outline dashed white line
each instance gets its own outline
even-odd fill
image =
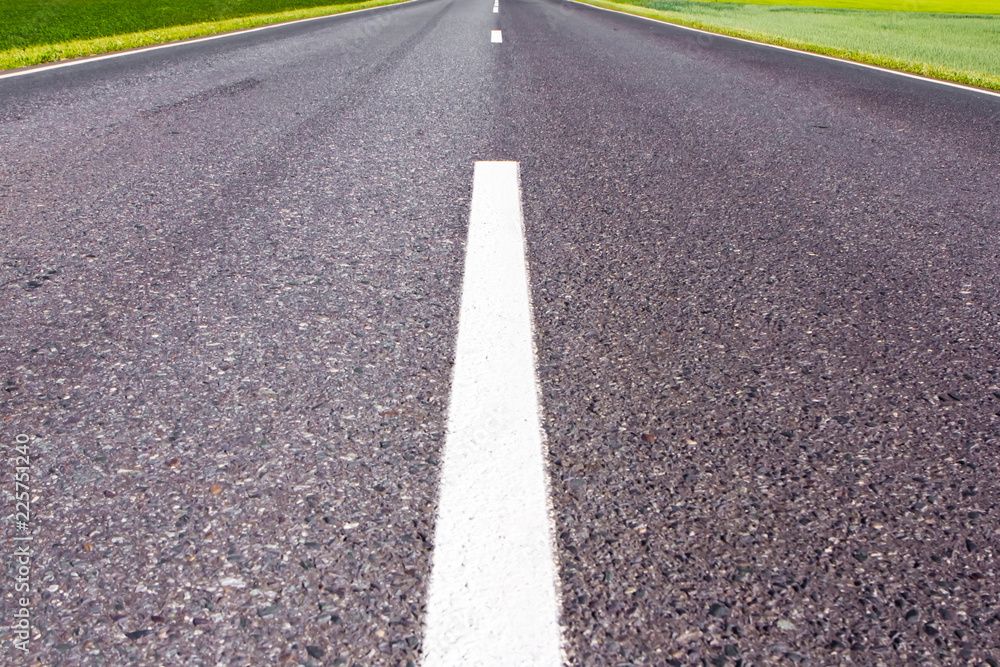
[[[502,43],[502,37],[501,30],[491,30],[491,43]]]
[[[524,243],[517,162],[476,162],[453,376],[428,598],[422,667],[520,666],[555,667],[562,665],[559,604],[546,468],[546,451],[541,428],[533,342],[529,286]]]

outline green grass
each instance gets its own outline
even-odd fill
[[[734,36],[815,52],[985,88],[1000,90],[1000,2],[932,0],[893,1],[889,0],[786,0],[780,5],[764,0],[752,4],[674,0],[582,0],[590,4]],[[885,11],[899,4],[921,7],[970,8],[978,9],[988,4],[994,15]],[[868,9],[802,6],[823,4],[862,6]]]
[[[859,9],[889,11],[967,14],[1000,14],[1000,1],[996,0],[747,0],[744,4],[802,6],[849,9]]]
[[[402,0],[218,0],[0,0],[0,70],[120,50],[297,19],[396,3]]]

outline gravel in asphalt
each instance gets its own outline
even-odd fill
[[[533,270],[539,368],[551,460],[569,661],[578,665],[657,664],[985,664],[1000,657],[1000,605],[996,575],[999,423],[997,240],[1000,182],[996,99],[680,31],[565,4],[507,2],[503,28],[517,48],[507,52],[505,135],[497,140],[500,151],[522,159],[529,255]]]
[[[1000,660],[1000,585],[997,581],[1000,408],[998,226],[1000,219],[1000,105],[995,98],[545,0],[507,0],[495,15],[488,1],[431,1],[0,80],[0,383],[0,436],[8,453],[19,433],[31,434],[33,634],[29,659],[40,665],[404,665],[419,662],[474,161],[515,160],[520,167],[543,423],[547,438],[566,658],[572,665],[995,664]],[[15,525],[3,528],[11,582]],[[17,600],[8,581],[0,613],[9,618]],[[14,482],[5,472],[4,497],[13,512]]]
[[[406,664],[417,661],[450,375],[472,172],[488,110],[486,39],[490,17],[473,6],[424,3],[2,81],[0,97],[0,223],[3,237],[2,302],[3,434],[32,433],[34,509],[33,610],[37,633],[29,655],[43,665]]]

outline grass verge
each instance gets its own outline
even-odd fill
[[[826,8],[784,5],[711,2],[695,2],[684,0],[625,0],[621,2],[602,0],[579,0],[593,5],[714,32],[827,55],[988,89],[1000,90],[1000,15],[966,15],[857,9]],[[888,0],[855,0],[870,5],[889,4]]]
[[[4,0],[0,7],[0,71],[67,59],[106,53],[288,21],[399,3],[406,0],[374,0],[334,2],[317,6],[316,0],[178,0],[169,4],[144,0]]]
[[[879,10],[888,11],[971,14],[1000,14],[1000,4],[995,0],[745,0],[742,4],[803,6],[830,8]],[[719,2],[725,0],[705,0],[712,2]]]

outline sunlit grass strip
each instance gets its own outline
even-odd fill
[[[992,72],[978,71],[910,58],[902,57],[897,53],[875,52],[836,45],[836,36],[830,36],[830,43],[822,44],[793,37],[777,26],[770,27],[767,32],[737,26],[739,18],[731,13],[719,17],[729,19],[730,25],[684,12],[658,10],[639,5],[618,3],[605,0],[575,0],[587,4],[717,33],[836,57],[886,68],[987,89],[1000,90],[1000,75]],[[1000,66],[1000,42],[984,40],[981,46],[985,59],[994,61]],[[805,14],[810,11],[807,7],[796,8],[784,7],[784,11]],[[680,2],[670,2],[674,6],[688,4]],[[729,7],[747,7],[730,3]],[[820,9],[816,12],[837,11]],[[918,39],[919,35],[914,34],[911,38]]]
[[[1000,3],[996,0],[744,0],[743,4],[770,5],[787,5],[832,8],[931,13],[976,14],[1000,14]],[[702,0],[710,2],[732,2],[732,0]]]
[[[11,49],[0,51],[0,70],[6,70],[68,59],[108,53],[180,40],[211,35],[295,20],[342,13],[368,8],[400,3],[408,0],[369,0],[364,2],[313,7],[268,14],[260,14],[223,20],[203,22],[190,25],[175,26],[111,36],[32,46],[21,49]]]

